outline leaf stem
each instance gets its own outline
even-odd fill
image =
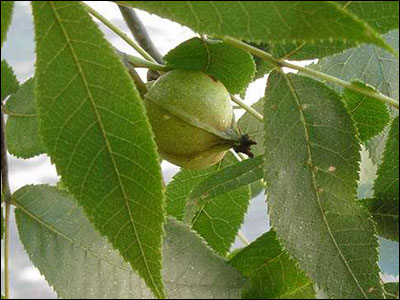
[[[259,113],[253,108],[245,103],[241,100],[235,96],[233,95],[231,95],[231,100],[237,104],[248,112],[261,122],[263,122],[263,116]]]
[[[245,246],[251,245],[250,244],[250,243],[246,237],[245,237],[241,231],[238,232],[238,237]]]
[[[5,296],[8,300],[10,295],[9,289],[10,285],[9,274],[9,257],[10,239],[9,235],[10,217],[11,194],[9,185],[8,166],[7,150],[5,132],[5,123],[3,109],[1,109],[1,174],[2,192],[4,196],[5,200],[5,220],[4,251],[4,280]]]
[[[169,68],[164,65],[163,65],[145,60],[135,56],[121,52],[122,51],[118,51],[128,59],[129,63],[138,68],[146,68],[154,70],[166,72],[170,70]]]
[[[162,56],[157,49],[153,43],[145,27],[136,13],[134,9],[118,5],[118,7],[129,29],[138,43],[155,61],[159,63],[163,63]]]
[[[368,97],[372,97],[385,103],[399,110],[399,103],[395,100],[385,95],[375,91],[361,87],[327,74],[314,70],[287,62],[287,61],[274,58],[271,54],[250,45],[239,40],[227,36],[222,38],[226,42],[236,47],[251,53],[255,55],[280,67],[287,67],[296,70],[300,71],[311,76],[319,78],[326,81],[334,83],[343,87],[360,93]]]
[[[88,12],[95,17],[120,37],[139,53],[141,55],[147,60],[152,62],[156,62],[146,51],[135,42],[131,39],[122,31],[103,16],[95,10],[88,5],[82,2],[81,2]]]

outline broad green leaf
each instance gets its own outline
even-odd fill
[[[37,106],[34,94],[35,82],[33,78],[22,84],[20,89],[8,99],[5,108],[8,118],[6,128],[6,136],[8,151],[13,155],[19,158],[30,158],[40,154],[45,153],[45,150],[39,134],[39,118],[37,112]]]
[[[342,53],[325,58],[320,61],[312,68],[347,81],[358,80],[370,85],[382,93],[397,100],[399,99],[399,60],[385,51],[374,46],[368,45],[364,45],[357,48],[347,50]],[[399,31],[395,30],[383,35],[387,42],[397,51],[399,51]],[[337,91],[342,91],[342,87],[334,86]]]
[[[230,260],[230,264],[240,271],[244,276],[248,278],[248,283],[244,288],[242,294],[242,299],[311,299],[315,298],[315,293],[313,284],[302,271],[299,270],[295,263],[282,248],[278,240],[274,231],[269,231],[248,246],[240,251]]]
[[[379,166],[377,174],[378,176],[375,182],[374,189],[375,193],[374,194],[375,198],[399,201],[399,116],[397,118],[393,120],[386,145],[382,163]]]
[[[253,42],[287,42],[296,41],[300,42],[331,41],[353,41],[369,43],[373,43],[389,50],[391,49],[374,29],[364,22],[350,14],[333,2],[323,1],[290,1],[286,2],[266,1],[215,1],[211,2],[193,1],[120,1],[119,3],[142,9],[185,25],[197,32],[221,37],[228,36]]]
[[[250,113],[246,112],[238,121],[237,125],[242,132],[249,135],[250,138],[258,144],[251,146],[251,150],[254,155],[260,155],[264,153],[264,137],[263,122],[257,119],[252,115]],[[261,98],[258,102],[252,105],[255,110],[261,114],[263,114],[264,98]]]
[[[164,216],[161,172],[155,145],[142,101],[123,65],[111,46],[104,38],[102,33],[79,2],[60,1],[62,2],[32,2],[37,45],[36,80],[41,133],[47,152],[55,164],[64,183],[84,208],[90,219],[103,236],[107,236],[111,243],[143,278],[158,298],[165,298],[161,274],[162,244]]]
[[[370,211],[372,217],[375,222],[375,226],[378,234],[383,237],[395,241],[399,242],[399,202],[374,198],[369,199],[363,199],[359,202]]]
[[[369,24],[373,28],[380,33],[385,33],[393,29],[399,28],[399,1],[336,1],[336,3],[340,5],[350,13],[356,16]]]
[[[383,131],[383,130],[390,120],[390,116],[387,108],[385,104],[371,97],[366,96],[354,91],[346,89],[343,95],[344,101],[353,117],[359,132],[360,141],[364,143],[376,135]],[[360,82],[356,81],[351,84],[375,91],[374,89]]]
[[[362,202],[369,210],[372,215],[375,222],[378,233],[379,234],[388,239],[399,241],[399,116],[392,123],[390,132],[387,140],[382,162],[379,166],[377,173],[378,176],[374,185],[374,198],[365,200]]]
[[[399,299],[399,283],[397,282],[391,282],[389,283],[385,283],[384,287],[385,291],[386,298],[389,299]]]
[[[373,28],[380,33],[385,33],[392,29],[398,28],[399,24],[399,5],[397,1],[337,1],[337,4],[342,5],[342,8],[346,10],[350,13],[368,23]],[[350,48],[356,47],[361,43],[352,41],[341,42],[341,41],[324,42],[319,41],[314,43],[299,42],[291,43],[277,43],[271,44],[271,51],[276,57],[283,58],[289,58],[293,60],[300,60],[321,58],[338,53]]]
[[[11,23],[12,15],[13,11],[14,1],[1,1],[1,47],[6,39],[7,32],[10,24]]]
[[[199,233],[207,242],[212,248],[222,255],[227,255],[243,221],[251,198],[250,191],[248,186],[244,186],[223,195],[214,198],[205,205],[201,207],[199,211],[190,222],[193,229]],[[194,170],[183,170],[174,176],[173,180],[167,187],[166,193],[167,197],[167,213],[183,221],[184,209],[190,194],[194,188],[209,176],[222,169],[237,162],[237,160],[230,152],[225,156],[224,160],[215,166],[206,169]]]
[[[95,229],[86,217],[82,209],[71,195],[54,187],[41,185],[39,186],[26,186],[14,193],[14,198],[17,203],[16,215],[17,223],[21,240],[30,258],[56,292],[60,298],[82,299],[133,299],[152,298],[151,292],[141,278],[132,270],[130,266]],[[166,236],[164,243],[164,277],[167,293],[170,298],[237,298],[243,282],[241,276],[222,259],[216,256],[204,243],[199,237],[182,224],[170,219],[165,226]]]
[[[360,155],[360,148],[352,120],[340,98],[335,92],[321,83],[310,78],[291,74],[275,73],[270,74],[265,101],[265,179],[268,184],[268,201],[271,223],[288,253],[297,259],[300,266],[315,283],[327,293],[329,297],[350,299],[361,298],[383,298],[383,292],[379,276],[377,243],[372,222],[365,211],[355,201]]]
[[[173,49],[163,58],[166,62],[166,65],[172,69],[179,69],[203,71],[223,83],[229,92],[233,94],[238,94],[244,91],[253,78],[255,71],[255,64],[250,54],[242,50],[220,41],[212,40],[205,40],[198,38],[192,38]]]
[[[193,219],[194,215],[211,200],[216,197],[227,193],[241,187],[246,186],[254,182],[263,178],[263,156],[259,156],[254,158],[242,161],[220,170],[209,176],[194,188],[191,192],[187,201],[185,212],[185,220],[188,222]]]
[[[5,100],[7,96],[8,96],[16,92],[19,88],[19,84],[13,70],[4,59],[1,62],[1,101]]]

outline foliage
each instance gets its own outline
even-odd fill
[[[165,65],[121,53],[110,44],[91,16],[98,18],[127,42],[128,37],[81,1],[32,1],[36,49],[35,75],[20,85],[10,63],[1,61],[1,109],[6,118],[1,137],[11,155],[25,159],[44,153],[50,157],[61,179],[56,187],[45,185],[26,185],[9,196],[2,194],[1,237],[10,224],[3,221],[4,201],[14,206],[18,233],[28,256],[60,298],[202,298],[235,299],[313,298],[318,296],[314,286],[329,298],[346,299],[398,299],[398,283],[386,283],[380,278],[378,237],[399,241],[399,42],[399,1],[232,1],[116,1],[119,5],[146,11],[188,27],[201,35],[179,44],[164,57]],[[208,168],[180,170],[168,185],[164,185],[155,136],[156,129],[149,122],[150,111],[144,102],[145,86],[134,70],[140,66],[161,74],[176,69],[202,71],[223,84],[231,95],[244,94],[248,86],[258,78],[268,79],[264,96],[251,107],[241,100],[233,99],[246,112],[226,134],[241,133],[243,140],[257,142],[252,148],[253,158],[227,153],[222,161]],[[247,244],[240,231],[256,186],[265,192],[271,229],[241,249],[232,248],[237,237]],[[364,171],[360,150],[366,150],[377,170],[369,184],[374,189],[361,199],[360,168]],[[14,1],[1,1],[1,44],[16,37],[6,33],[11,25]],[[320,59],[305,69],[294,65],[297,74],[288,73],[281,65],[286,60]],[[192,109],[206,129],[214,120],[208,119],[212,104],[203,109]],[[9,242],[5,236],[4,247],[9,248]],[[7,157],[2,149],[2,164]]]

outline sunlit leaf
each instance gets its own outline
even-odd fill
[[[212,40],[205,40],[198,38],[193,38],[181,44],[169,52],[164,58],[166,65],[172,69],[181,69],[202,71],[210,75],[214,78],[222,82],[230,93],[237,94],[244,91],[253,78],[255,70],[255,65],[251,55],[248,53],[223,42]]]
[[[1,1],[1,47],[6,39],[7,32],[10,24],[11,23],[12,15],[13,11],[14,1]]]
[[[36,64],[37,94],[41,133],[47,152],[55,164],[64,183],[84,208],[90,219],[97,228],[145,280],[156,296],[160,298],[165,297],[161,274],[162,264],[162,244],[164,216],[161,172],[155,145],[142,101],[129,76],[119,58],[89,15],[79,2],[41,2],[32,2],[35,27],[37,60]]]

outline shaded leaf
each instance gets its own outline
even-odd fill
[[[218,196],[225,194],[243,186],[246,186],[258,180],[263,178],[263,156],[259,156],[254,158],[242,161],[220,170],[209,176],[194,188],[191,192],[188,199],[185,210],[185,220],[188,222],[193,219],[194,215],[198,213],[198,211],[212,199]]]
[[[332,298],[383,298],[383,292],[379,276],[377,244],[373,225],[366,212],[355,201],[360,156],[359,152],[360,148],[356,136],[356,131],[349,115],[339,96],[320,82],[305,77],[292,74],[272,73],[269,78],[265,103],[265,179],[268,184],[268,204],[270,212],[271,222],[287,252],[297,259],[300,266],[314,282]]]
[[[201,208],[191,221],[189,219],[193,229],[199,233],[207,242],[212,248],[222,255],[227,255],[242,223],[249,204],[250,197],[250,191],[248,186],[244,186],[225,194],[218,196]],[[176,175],[168,186],[166,191],[167,199],[167,213],[183,221],[184,209],[190,194],[194,188],[209,176],[222,169],[237,162],[237,159],[229,152],[224,158],[224,160],[215,166],[206,169],[194,170],[183,170]]]
[[[10,24],[11,23],[12,15],[13,11],[14,1],[1,1],[1,47],[6,39],[7,32]]]
[[[247,112],[238,120],[237,125],[241,131],[249,135],[250,138],[258,144],[251,146],[251,150],[254,155],[260,155],[264,153],[264,135],[263,122],[257,119],[252,115]],[[263,114],[264,102],[264,98],[261,98],[258,102],[252,105],[255,110],[261,114]]]
[[[399,299],[399,283],[397,282],[391,282],[389,283],[385,283],[384,287],[385,291],[386,298],[389,299]]]
[[[311,299],[315,298],[315,293],[313,284],[302,271],[299,270],[295,263],[282,248],[278,240],[274,231],[269,231],[248,246],[241,250],[230,260],[230,264],[242,272],[243,275],[248,278],[248,282],[242,292],[242,299]]]
[[[161,172],[155,145],[142,101],[123,65],[96,25],[79,2],[60,1],[62,2],[32,2],[37,46],[36,80],[41,133],[47,152],[55,164],[64,183],[84,208],[90,219],[103,236],[107,236],[111,243],[144,279],[157,297],[161,298],[165,297],[161,275],[161,264],[164,215]]]
[[[1,60],[1,99],[2,101],[6,99],[6,97],[16,92],[19,88],[19,84],[17,79],[12,68],[11,68],[5,60]]]
[[[244,91],[253,78],[255,70],[255,65],[251,55],[247,52],[220,41],[212,40],[205,40],[198,38],[192,38],[173,49],[163,58],[166,62],[166,66],[172,69],[181,69],[202,71],[210,75],[214,78],[222,82],[229,92],[233,94],[237,94]]]
[[[95,298],[108,299],[117,299],[126,298],[131,299],[152,298],[152,294],[142,279],[132,271],[129,265],[95,229],[86,217],[80,207],[72,196],[54,187],[41,185],[39,186],[26,186],[14,193],[14,198],[17,203],[16,215],[17,223],[21,240],[30,258],[56,292],[60,298],[81,299]],[[207,248],[202,240],[185,226],[170,218],[166,226],[166,238],[164,242],[164,276],[166,289],[170,298],[237,298],[243,282],[241,276],[222,259],[216,256],[211,250]]]
[[[364,143],[382,131],[390,120],[390,116],[387,108],[385,104],[371,97],[366,96],[354,91],[346,89],[343,96],[344,101],[353,117],[359,132],[360,141]],[[357,86],[375,91],[374,89],[360,82],[356,81],[351,83]]]
[[[399,24],[399,5],[397,1],[337,1],[336,3],[340,5],[351,14],[352,14],[366,22],[373,28],[380,33],[385,33],[392,29],[398,28]],[[284,58],[289,58],[293,60],[301,60],[321,58],[338,53],[350,48],[356,47],[361,43],[352,41],[340,42],[342,41],[318,41],[311,43],[304,42],[284,43],[277,43],[271,44],[271,51],[275,57]]]
[[[384,237],[392,240],[399,241],[399,116],[392,123],[390,132],[387,140],[382,162],[379,166],[377,173],[378,176],[374,184],[374,198],[363,201],[364,205],[369,209],[376,223],[378,233]]]
[[[350,13],[356,16],[369,24],[369,25],[380,33],[385,33],[393,29],[399,28],[399,2],[397,1],[335,1]]]
[[[253,42],[266,42],[315,41],[323,40],[328,41],[334,40],[341,41],[347,40],[370,43],[374,43],[386,49],[390,49],[377,32],[364,22],[350,14],[333,2],[321,1],[291,1],[287,2],[261,1],[230,2],[226,1],[205,2],[197,1],[166,1],[162,2],[152,1],[120,1],[120,3],[142,9],[185,25],[197,32],[221,37],[228,36]]]
[[[5,108],[8,118],[6,127],[7,145],[8,151],[13,155],[19,158],[30,158],[40,154],[45,153],[45,150],[39,134],[39,120],[37,112],[37,106],[34,94],[35,82],[33,78],[24,83],[18,91],[8,99]]]
[[[327,57],[319,61],[318,64],[312,66],[312,68],[347,81],[358,80],[370,85],[380,92],[397,100],[399,99],[399,60],[385,51],[371,45],[364,45],[357,48],[347,50],[342,53]],[[383,35],[387,42],[398,52],[399,50],[399,31],[395,30]],[[342,91],[341,87],[331,85],[338,91]]]

